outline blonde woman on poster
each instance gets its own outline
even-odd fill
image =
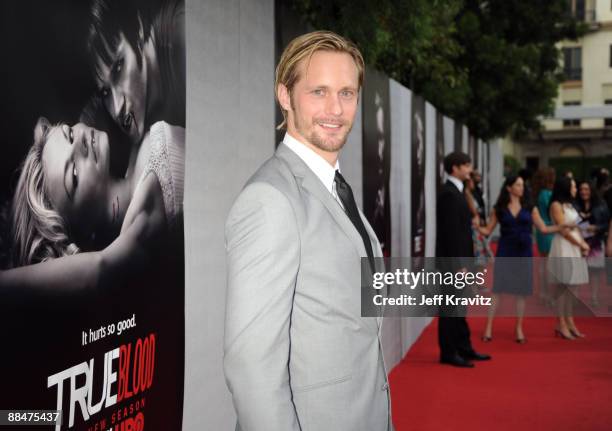
[[[155,123],[141,145],[136,160],[133,177],[114,179],[109,172],[109,141],[105,133],[80,123],[72,127],[66,124],[52,125],[42,117],[37,123],[34,132],[34,142],[23,164],[13,201],[11,211],[13,269],[0,272],[0,287],[30,287],[48,289],[94,288],[108,284],[148,262],[155,243],[164,240],[182,214],[184,171],[184,129],[161,122]]]

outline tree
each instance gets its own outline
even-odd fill
[[[552,113],[560,79],[558,42],[565,39],[576,39],[585,29],[570,15],[568,0],[551,0],[544,2],[484,0],[292,0],[295,8],[313,27],[333,30],[353,40],[363,52],[366,62],[422,95],[445,114],[467,125],[473,134],[485,140],[511,133],[518,135],[540,128],[539,117]]]

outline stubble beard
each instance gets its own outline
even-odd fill
[[[328,139],[323,138],[315,129],[317,126],[317,120],[312,121],[310,130],[299,120],[296,114],[295,121],[295,126],[298,133],[307,140],[309,144],[323,151],[333,153],[338,152],[342,149],[346,142],[352,126],[351,124],[342,135],[338,135],[337,137]],[[348,125],[343,121],[341,124],[343,127]]]

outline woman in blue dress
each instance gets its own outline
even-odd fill
[[[516,311],[517,315],[516,330],[516,341],[521,344],[526,342],[522,325],[525,307],[525,298],[532,294],[533,277],[532,264],[533,249],[532,230],[534,224],[539,231],[546,233],[553,233],[563,229],[562,225],[547,226],[543,220],[537,208],[526,203],[524,197],[524,183],[521,177],[511,175],[507,177],[501,190],[488,225],[478,228],[483,235],[490,235],[498,223],[500,224],[500,237],[496,254],[496,258],[504,258],[495,260],[492,304],[489,309],[487,322],[482,339],[487,342],[492,340],[492,329],[494,316],[503,294],[513,295],[516,299]]]

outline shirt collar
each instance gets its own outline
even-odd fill
[[[449,175],[448,178],[458,189],[461,193],[463,193],[464,185],[462,181],[455,177],[451,175]]]
[[[338,159],[336,162],[335,166],[333,167],[322,157],[310,148],[293,137],[289,133],[285,133],[283,143],[293,151],[314,173],[321,181],[331,194],[332,193],[336,170],[340,170]]]

